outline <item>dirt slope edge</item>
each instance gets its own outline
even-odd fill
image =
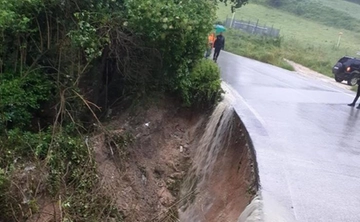
[[[176,202],[177,202],[180,184],[190,164],[190,151],[203,132],[207,114],[197,113],[185,108],[178,108],[182,106],[168,98],[155,104],[129,111],[123,115],[118,116],[107,125],[112,138],[121,138],[118,144],[109,141],[109,136],[103,133],[92,138],[95,148],[95,157],[98,164],[98,171],[102,181],[102,191],[111,197],[115,206],[122,212],[124,222],[149,221],[173,221],[177,216]],[[113,217],[108,221],[116,221]]]
[[[210,139],[206,138],[210,147],[217,143],[215,148],[208,154],[200,153],[204,159],[215,159],[215,162],[208,162],[204,165],[210,167],[208,168],[201,167],[200,172],[193,168],[187,177],[183,186],[183,197],[187,193],[191,193],[192,181],[197,183],[195,191],[196,195],[183,204],[180,215],[181,221],[226,222],[236,222],[241,214],[252,200],[257,192],[259,187],[259,181],[255,159],[255,154],[251,144],[250,138],[242,122],[235,112],[232,109],[228,120],[224,120],[226,117],[226,111],[221,114],[222,118],[219,123],[213,122],[218,128],[214,134],[218,135],[221,131],[220,137],[215,137]],[[228,122],[225,129],[221,129],[223,121]],[[199,155],[199,151],[194,156],[198,161],[194,164],[198,165],[199,159],[196,155]],[[208,149],[207,146],[199,146],[203,149]],[[210,172],[203,172],[207,170],[211,168]],[[208,129],[213,128],[208,125]],[[213,167],[208,165],[213,163]],[[214,155],[217,151],[219,154]]]

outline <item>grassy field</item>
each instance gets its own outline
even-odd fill
[[[270,58],[278,56],[292,60],[327,75],[331,75],[331,67],[341,56],[346,55],[355,56],[356,52],[360,51],[360,33],[355,32],[343,29],[339,29],[327,26],[310,19],[301,18],[295,15],[276,9],[251,3],[237,10],[235,18],[240,19],[254,21],[259,20],[259,25],[274,25],[274,28],[279,28],[281,37],[281,46],[276,47],[272,46],[265,46],[253,48],[245,45],[250,45],[259,44],[259,38],[255,37],[250,37],[245,34],[240,34],[242,37],[238,37],[239,33],[234,36],[234,32],[227,32],[227,38],[231,44],[227,44],[227,50],[231,51],[238,54],[257,59],[264,53]],[[346,11],[346,7],[352,6],[360,11],[360,5],[338,0],[331,0],[329,6],[336,8],[341,1],[345,5],[341,9]],[[231,16],[229,8],[220,4],[218,11],[218,18],[222,21]],[[336,46],[339,35],[339,31],[343,33],[339,49]],[[283,58],[278,58],[267,62],[281,66],[282,62],[272,62],[281,60]],[[251,48],[251,52],[246,48]],[[258,59],[263,61],[266,59]],[[268,55],[273,54],[273,56]]]
[[[303,19],[291,14],[276,9],[270,8],[261,5],[251,4],[251,3],[236,11],[236,19],[239,19],[255,21],[259,18],[259,24],[261,25],[265,24],[270,25],[274,25],[275,28],[281,29],[280,34],[286,40],[290,40],[295,39],[300,41],[307,45],[330,46],[335,46],[338,40],[339,32],[343,33],[341,44],[341,48],[354,49],[354,45],[360,52],[360,33],[353,32],[343,29],[336,29],[320,24],[308,19]],[[231,15],[229,8],[220,5],[218,12],[218,18],[221,20],[225,20],[228,15],[230,19]],[[359,11],[360,13],[360,6]]]
[[[350,2],[345,1],[333,0],[316,0],[321,3],[323,3],[322,4],[347,14],[357,19],[360,19],[360,5]]]

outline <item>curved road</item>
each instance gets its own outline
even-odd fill
[[[218,62],[221,69],[223,80],[235,90],[236,101],[234,108],[244,123],[251,137],[256,152],[265,214],[282,214],[283,221],[330,222],[360,222],[360,110],[345,105],[353,100],[354,93],[328,83],[269,65],[221,51]],[[281,219],[268,219],[269,222],[277,222]]]

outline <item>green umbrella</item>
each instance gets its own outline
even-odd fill
[[[226,30],[226,28],[222,25],[215,25],[215,27],[216,33],[225,32]]]

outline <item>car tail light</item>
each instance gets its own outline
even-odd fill
[[[351,67],[347,67],[346,71],[349,72],[351,71]]]

